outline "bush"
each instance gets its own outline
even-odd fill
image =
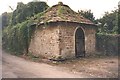
[[[108,55],[106,56],[113,55],[118,55],[118,35],[102,34],[97,34],[96,37],[96,45],[97,51],[102,53],[102,55]]]
[[[29,20],[27,21],[20,23],[22,24],[18,23],[17,25],[13,26],[9,26],[3,30],[3,39],[2,37],[3,41],[2,39],[3,43],[2,41],[3,45],[3,49],[13,52],[19,55],[20,54],[27,53],[28,52],[28,48],[33,31],[34,33],[35,26],[29,26],[34,23],[32,22],[34,21]]]

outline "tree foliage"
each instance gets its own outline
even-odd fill
[[[36,23],[34,19],[35,18],[41,17],[41,16],[46,9],[48,8],[48,5],[44,2],[29,2],[28,4],[24,4],[21,2],[19,2],[17,6],[17,9],[13,12],[11,16],[12,16],[11,19],[8,19],[8,16],[6,12],[3,16],[3,22],[4,24],[2,25],[6,26],[8,26],[3,29],[2,43],[3,49],[10,51],[17,54],[17,55],[21,54],[26,53],[28,52],[28,48],[33,32],[34,34],[34,28],[35,30],[36,26],[32,26]],[[7,21],[10,20],[12,21]]]
[[[108,12],[105,12],[105,15],[101,18],[97,20],[100,24],[98,30],[99,33],[112,34],[116,34],[118,30],[118,10],[115,10],[110,13]]]
[[[31,37],[33,32],[34,32],[35,26],[30,26],[35,22],[32,20],[28,20],[26,21],[25,21],[21,23],[19,23],[13,26],[9,26],[4,29],[3,32],[3,38],[2,39],[3,43],[2,41],[3,47],[3,49],[5,49],[9,51],[13,52],[17,54],[19,53],[20,54],[27,53],[28,48]]]
[[[90,11],[92,10],[86,10],[88,11],[82,10],[78,11],[80,15],[81,15],[86,18],[90,20],[96,24],[98,24],[98,28],[97,32],[99,33],[108,34],[116,34],[118,31],[118,16],[120,16],[120,12],[119,14],[117,9],[115,10],[113,10],[113,11],[109,13],[110,12],[105,12],[104,16],[102,18],[95,20],[95,18],[92,12]]]
[[[120,9],[119,7],[118,14],[118,19],[117,23],[118,21],[118,27],[119,25],[118,30],[118,34],[120,34]]]
[[[78,11],[79,14],[88,19],[95,23],[96,23],[95,18],[92,12],[90,11],[92,10],[82,10]]]
[[[11,20],[12,13],[9,13],[5,12],[1,15],[2,17],[2,28],[6,27],[10,24]]]
[[[24,4],[21,2],[19,2],[17,6],[17,9],[13,12],[11,25],[16,25],[14,24],[20,23],[28,19],[28,18],[33,16],[38,13],[45,11],[48,7],[48,5],[44,2],[29,2],[28,4]]]

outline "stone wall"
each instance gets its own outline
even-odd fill
[[[95,48],[96,50],[95,42],[96,44],[96,39],[95,35],[96,31],[95,28],[91,28],[91,26],[87,26],[89,27],[84,27],[85,33],[85,46],[86,56],[93,55],[94,55],[94,53],[96,52]]]
[[[38,55],[51,59],[51,58],[55,59],[62,58],[62,59],[75,58],[75,33],[77,28],[82,27],[83,30],[85,34],[85,51],[86,55],[91,55],[88,53],[94,53],[95,51],[95,29],[90,26],[82,25],[76,23],[60,22],[55,22],[57,23],[52,23],[47,26],[43,25],[38,27],[35,32],[31,40],[30,46],[29,48],[29,52],[33,53],[34,55]]]
[[[65,24],[61,24],[60,27],[60,36],[59,34],[60,40],[60,53],[63,59],[64,58],[74,58],[75,56],[75,42],[74,44],[75,40],[75,37],[74,32],[76,28],[77,25],[72,23],[63,23]]]
[[[60,24],[60,41],[61,39],[60,44],[60,51],[63,58],[67,58],[65,57],[70,58],[74,58],[75,56],[75,33],[78,28],[82,28],[82,29],[85,34],[84,33],[85,36],[85,54],[86,56],[95,55],[93,54],[97,51],[94,49],[96,49],[95,45],[96,41],[95,34],[96,32],[94,27],[92,26],[85,25],[81,25],[74,23],[63,23],[65,24]]]
[[[49,26],[39,26],[36,30],[31,40],[30,47],[29,48],[29,52],[36,56],[37,55],[42,56],[46,58],[54,58],[55,56],[59,56],[59,35],[58,37],[59,33],[59,28],[55,25],[51,25]]]

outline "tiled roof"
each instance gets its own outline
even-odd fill
[[[94,24],[94,23],[87,19],[82,16],[76,12],[75,12],[67,5],[65,5],[61,2],[59,2],[58,4],[51,7],[47,10],[46,10],[44,14],[40,19],[39,21],[41,22],[39,23],[50,22],[64,21],[67,22],[74,22],[88,24]]]

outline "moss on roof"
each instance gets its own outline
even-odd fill
[[[39,18],[39,23],[42,24],[40,23],[52,22],[56,22],[60,21],[71,22],[83,23],[88,24],[95,24],[93,23],[89,20],[85,18],[79,14],[75,12],[67,5],[65,5],[61,2],[58,3],[58,4],[51,7],[45,11],[43,15]]]

